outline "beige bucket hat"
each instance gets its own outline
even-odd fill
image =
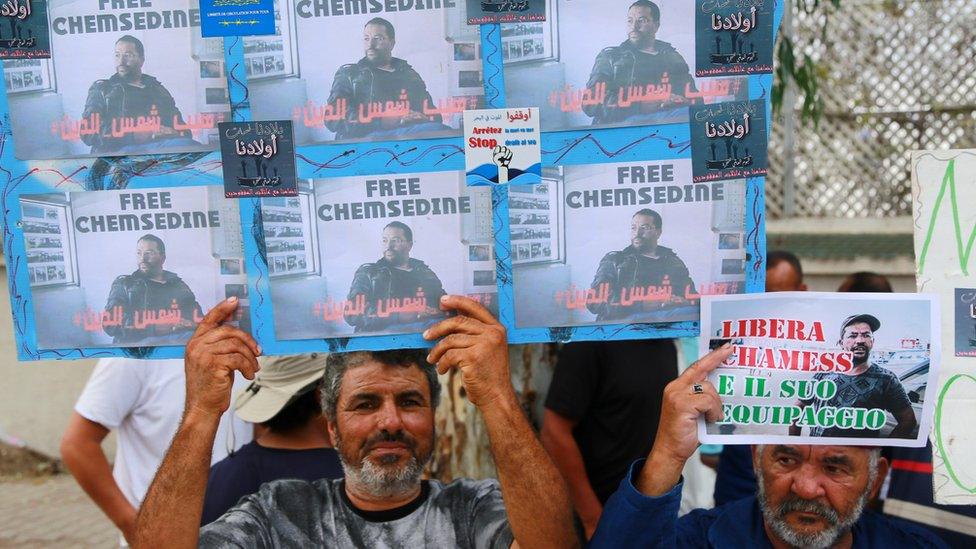
[[[256,377],[245,389],[236,394],[233,408],[237,416],[246,421],[254,423],[262,423],[271,419],[291,402],[314,388],[324,375],[328,353],[313,353],[307,354],[257,358],[261,367]]]

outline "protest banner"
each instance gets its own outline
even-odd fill
[[[464,5],[454,0],[379,2],[332,2],[309,0],[275,3],[276,35],[227,40],[220,51],[199,36],[198,10],[145,4],[170,0],[104,0],[86,13],[74,3],[59,2],[50,26],[59,40],[107,41],[111,48],[128,31],[145,47],[143,68],[159,80],[184,114],[183,97],[227,108],[232,97],[236,121],[293,120],[296,148],[296,175],[306,181],[299,196],[239,201],[241,248],[216,263],[222,276],[240,276],[246,263],[247,285],[227,283],[223,295],[251,296],[254,334],[269,354],[426,346],[415,325],[359,330],[346,321],[326,323],[339,301],[347,301],[357,267],[378,261],[383,248],[369,255],[362,243],[367,236],[338,221],[319,220],[318,187],[327,181],[409,178],[435,171],[434,180],[464,169],[464,145],[459,138],[463,110],[473,106],[507,109],[502,74],[503,51],[514,55],[518,41],[521,60],[572,59],[584,40],[567,40],[559,50],[554,35],[535,24],[556,28],[556,3],[547,5],[547,21],[477,27],[466,25]],[[542,165],[552,166],[537,185],[493,185],[464,192],[461,178],[449,197],[471,196],[471,212],[434,235],[461,234],[457,263],[434,265],[430,234],[421,226],[413,253],[429,266],[446,291],[480,296],[498,291],[491,303],[514,343],[689,336],[699,332],[693,300],[652,308],[663,284],[639,285],[649,314],[596,320],[597,313],[575,309],[566,323],[565,292],[561,313],[540,321],[524,303],[557,301],[553,284],[564,290],[588,288],[604,256],[627,248],[631,206],[701,209],[702,227],[691,227],[689,219],[661,212],[666,227],[680,227],[710,241],[705,254],[679,234],[662,236],[662,246],[673,248],[696,286],[684,299],[715,287],[731,292],[756,291],[763,285],[763,177],[694,183],[691,177],[690,129],[686,123],[552,133],[540,136]],[[62,117],[70,94],[80,110],[85,105],[90,79],[76,93],[60,89],[83,69],[54,60],[22,59],[7,62],[8,106],[0,100],[0,115],[12,115],[13,145],[0,149],[0,162],[10,173],[3,189],[14,204],[21,196],[114,189],[167,189],[220,184],[221,161],[213,154],[177,154],[158,143],[136,143],[91,161],[85,155],[102,155],[86,144],[69,160],[64,143],[38,142],[49,133],[32,131],[50,107]],[[338,72],[360,91],[363,76],[388,55],[405,61],[401,73],[432,98],[424,117],[442,116],[440,124],[391,115],[413,107],[410,95],[361,102],[364,121],[340,119],[353,125],[380,120],[379,127],[339,137],[328,125],[349,99],[328,103]],[[63,347],[50,340],[39,346],[28,269],[11,269],[9,280],[19,359],[25,360],[121,356],[164,358],[180,356],[180,347]],[[620,165],[631,166],[635,178],[658,182],[629,189],[563,185],[564,174],[610,171],[608,182],[618,181]],[[29,249],[20,227],[20,207],[5,209],[7,264],[25,265]],[[196,62],[195,71],[170,88],[161,71],[177,72],[184,52]],[[755,98],[767,101],[771,74],[742,76]],[[50,162],[21,161],[12,155],[26,145],[60,160]],[[193,138],[217,148],[217,131],[193,127]],[[679,180],[665,182],[653,167],[674,161]],[[143,62],[131,40],[125,39],[119,60]],[[556,62],[518,68],[535,71],[538,84],[551,82],[547,69]],[[417,307],[416,294],[385,303],[384,308]],[[323,223],[346,229],[347,239],[331,242]],[[92,125],[78,122],[64,131],[91,136]],[[318,311],[322,324],[313,330],[317,302],[324,306],[331,297],[331,313]],[[332,255],[352,241],[361,245],[333,262]],[[131,120],[129,129],[154,127],[155,119]],[[298,281],[317,279],[322,286],[305,293]],[[580,70],[588,71],[603,45],[598,44]],[[156,33],[179,36],[159,47]],[[690,62],[694,42],[677,49]],[[151,68],[161,52],[168,61],[164,69]],[[374,202],[360,193],[346,204]],[[669,14],[680,8],[680,1],[660,8]],[[221,216],[225,242],[231,216]],[[608,32],[600,25],[579,36]],[[365,59],[366,72],[348,73]],[[383,88],[403,92],[406,88],[396,82]],[[748,96],[744,87],[727,99]],[[587,222],[591,235],[577,236]],[[381,247],[383,223],[374,238]],[[126,157],[149,150],[152,156]],[[622,242],[610,242],[619,229]]]
[[[316,180],[302,183],[298,198],[261,199],[262,220],[276,336],[280,340],[418,333],[446,316],[439,309],[439,298],[446,293],[472,296],[497,313],[495,270],[488,249],[492,242],[490,223],[478,222],[478,218],[491,219],[490,189],[465,187],[463,171],[425,173],[350,177]]]
[[[970,455],[976,447],[976,433],[969,422],[976,399],[976,376],[972,374],[976,352],[976,270],[972,264],[973,235],[976,230],[976,212],[971,206],[976,203],[976,150],[950,150],[946,151],[917,151],[912,153],[912,188],[917,287],[919,291],[938,294],[942,308],[941,329],[938,334],[945,353],[937,387],[933,385],[932,398],[937,400],[932,434],[934,498],[940,504],[976,504],[976,467]]]
[[[297,145],[342,140],[389,141],[460,135],[462,111],[484,105],[480,59],[475,59],[476,44],[463,38],[475,31],[462,30],[463,2],[455,0],[380,2],[328,2],[317,0],[297,0],[290,11],[282,2],[282,20],[276,37],[245,38],[244,49],[251,108],[256,119],[293,119]]]
[[[936,296],[916,294],[878,294],[798,292],[783,292],[743,296],[702,296],[702,336],[699,343],[702,354],[729,342],[734,349],[730,357],[707,377],[723,403],[723,420],[712,423],[699,420],[699,440],[704,443],[735,444],[828,444],[924,447],[932,422],[935,400],[925,389],[938,378],[941,345],[938,338],[939,306]]]
[[[43,320],[34,325],[39,349],[103,347],[146,347],[185,344],[205,311],[230,295],[239,295],[246,278],[241,266],[239,213],[234,201],[224,199],[221,187],[201,186],[176,190],[163,188],[116,191],[53,193],[20,196],[23,234],[34,315]]]
[[[18,89],[15,80],[7,83],[16,157],[23,159],[40,159],[137,154],[152,154],[214,150],[217,144],[216,123],[230,118],[226,79],[220,69],[224,53],[221,39],[204,39],[199,36],[199,10],[188,0],[83,0],[79,1],[51,0],[49,6],[53,59],[42,61],[32,86]]]
[[[773,0],[757,0],[742,9],[705,0],[636,3],[632,0],[552,0],[557,7],[545,21],[502,25],[502,36],[507,106],[512,107],[541,106],[543,131],[590,127],[635,126],[687,122],[690,105],[749,99],[749,79],[728,74],[755,74],[772,72]],[[719,26],[730,28],[715,32],[712,16],[720,17]],[[753,16],[749,6],[756,6],[755,28],[751,28]],[[750,28],[744,32],[743,20]]]
[[[9,0],[0,5],[0,19],[6,24],[0,24],[0,59],[29,59],[50,58],[51,54],[50,45],[50,38],[47,15],[47,0]]]
[[[745,229],[745,180],[692,184],[690,160],[572,166],[544,172],[542,185],[511,187],[509,202],[516,312],[515,317],[517,327],[604,325],[698,320],[700,294],[744,292],[746,250],[740,245]]]

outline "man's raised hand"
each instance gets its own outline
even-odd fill
[[[481,303],[463,296],[447,295],[440,299],[440,308],[445,311],[456,311],[457,315],[437,323],[424,332],[423,337],[428,340],[442,339],[430,351],[427,362],[436,365],[438,372],[443,374],[453,367],[462,371],[464,385],[471,402],[480,408],[500,399],[514,399],[509,370],[506,330]]]
[[[719,367],[732,353],[732,345],[726,345],[709,353],[694,363],[677,378],[667,385],[664,391],[661,417],[652,453],[683,463],[693,455],[698,446],[698,418],[703,415],[707,421],[717,421],[722,419],[722,404],[716,389],[707,379],[709,373]]]
[[[253,379],[259,367],[256,357],[261,354],[261,348],[250,334],[225,323],[235,312],[239,304],[237,297],[231,297],[212,308],[199,324],[187,345],[185,353],[186,391],[185,414],[196,413],[218,417],[229,408],[235,370],[239,371],[248,379]]]

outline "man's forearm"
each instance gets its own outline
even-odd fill
[[[509,397],[483,407],[482,412],[488,432],[493,456],[496,464],[508,518],[516,541],[521,548],[546,547],[575,547],[579,544],[573,525],[571,501],[561,475],[540,443],[524,415],[513,392]]]
[[[187,413],[150,487],[137,518],[136,546],[180,547],[196,547],[197,543],[213,445],[219,421],[219,416]]]
[[[118,528],[127,536],[131,534],[130,529],[134,523],[136,510],[124,495],[113,477],[111,467],[105,454],[98,442],[73,440],[70,445],[62,445],[62,460],[83,490]]]
[[[585,526],[594,527],[602,511],[602,504],[593,489],[586,472],[584,462],[578,445],[570,432],[546,424],[543,429],[541,437],[543,445],[551,457],[555,465],[567,482],[569,493],[576,511]]]
[[[636,488],[643,494],[650,497],[658,497],[672,490],[679,482],[685,461],[661,451],[657,451],[653,448],[637,478]]]

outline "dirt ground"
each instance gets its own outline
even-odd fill
[[[45,477],[64,472],[60,461],[48,457],[27,448],[19,448],[0,441],[0,479],[16,479]]]

